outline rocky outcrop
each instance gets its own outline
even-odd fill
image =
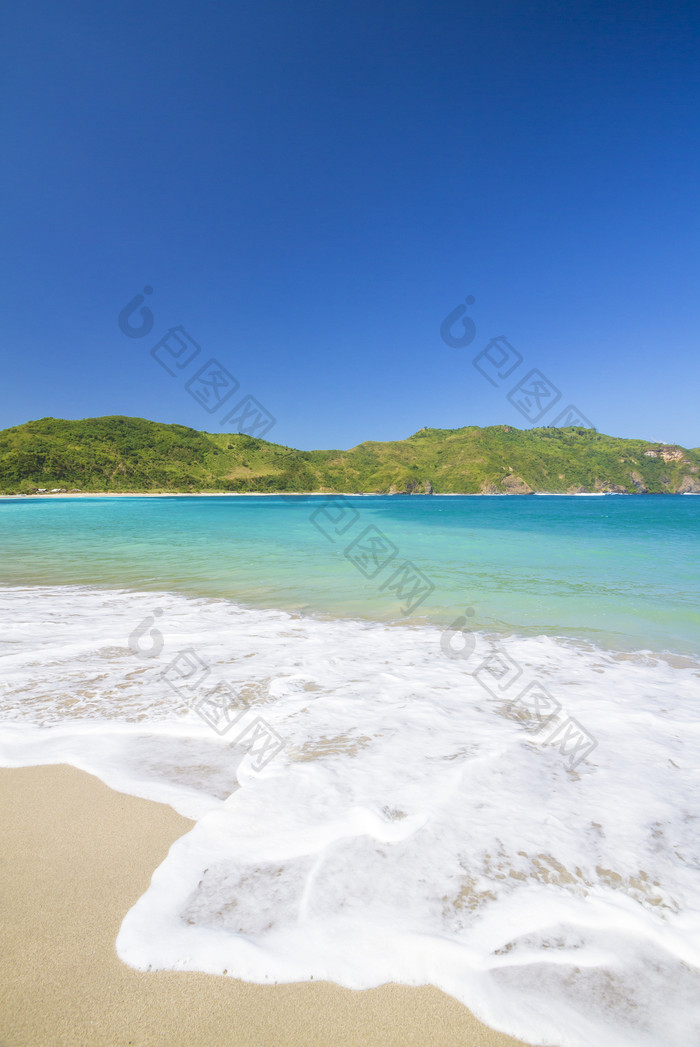
[[[637,492],[641,494],[648,493],[649,489],[645,484],[641,476],[638,472],[634,471],[631,474],[631,480]]]
[[[410,481],[407,487],[407,492],[413,495],[432,495],[434,492],[431,482],[426,480],[422,488],[420,483],[417,481]]]
[[[685,462],[688,464],[685,455],[684,450],[680,447],[673,445],[664,445],[654,449],[650,449],[644,452],[644,457],[655,458],[660,458],[666,462],[672,461]]]
[[[533,493],[533,489],[519,477],[514,475],[509,475],[501,480],[501,486],[506,494],[529,494]]]
[[[499,485],[492,481],[484,481],[481,486],[481,493],[492,495],[500,494],[515,495],[525,495],[534,493],[532,488],[520,477],[515,475],[508,475],[501,480]]]
[[[603,493],[611,493],[624,494],[628,493],[627,488],[622,485],[615,484],[610,481],[601,481],[600,479],[596,479],[594,486],[596,492]]]
[[[483,494],[493,495],[501,493],[495,483],[488,481],[484,481],[481,486],[480,493]]]
[[[676,493],[683,494],[700,494],[700,480],[696,477],[688,475],[684,475],[678,488]]]
[[[660,456],[665,462],[674,461],[686,461],[683,449],[679,447],[665,447],[660,450]]]

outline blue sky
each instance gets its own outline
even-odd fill
[[[365,439],[402,439],[423,426],[512,425],[549,424],[571,403],[602,432],[699,446],[700,369],[699,218],[700,9],[696,3],[441,2],[258,3],[51,3],[29,0],[2,15],[2,199],[4,226],[1,428],[44,416],[136,415],[216,431],[237,429],[221,420],[250,395],[276,419],[266,438],[299,447],[349,447]],[[181,326],[201,349],[193,362],[169,375],[150,352],[172,327]],[[154,325],[144,337],[127,337],[118,326],[119,313],[146,285]],[[195,398],[187,381],[213,357],[240,385],[218,408],[225,378]],[[440,336],[441,323],[461,302],[474,325],[469,345],[450,347]],[[496,384],[473,366],[474,357],[501,335],[521,358],[510,374],[502,342],[482,358]],[[532,390],[532,378],[549,391],[523,405],[521,380]]]

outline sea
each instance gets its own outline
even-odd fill
[[[287,496],[40,497],[0,499],[0,766],[11,767],[67,763],[95,775],[116,790],[166,803],[195,822],[154,872],[150,887],[124,918],[115,946],[122,960],[138,970],[195,970],[268,984],[326,979],[357,990],[389,982],[436,986],[464,1003],[486,1024],[535,1044],[605,1047],[700,1044],[700,499],[692,496]]]

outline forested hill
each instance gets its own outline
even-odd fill
[[[46,418],[0,431],[0,493],[30,493],[41,489],[92,492],[279,492],[332,491],[348,493],[510,493],[551,492],[700,493],[700,447],[692,450],[642,440],[615,438],[582,428],[546,428],[522,430],[503,425],[454,429],[421,429],[407,439],[387,442],[367,441],[349,450],[302,451],[241,434],[210,434],[182,426],[120,416],[75,420]]]

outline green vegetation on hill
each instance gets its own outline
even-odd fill
[[[242,434],[212,434],[173,424],[163,424],[137,418],[114,416],[73,421],[47,418],[0,431],[0,493],[32,493],[39,488],[113,492],[195,492],[199,491],[260,492],[316,491],[402,493],[502,493],[612,491],[631,493],[700,492],[700,450],[606,436],[588,429],[574,427],[520,430],[507,426],[422,429],[406,440],[385,442],[367,441],[349,450],[320,450],[305,452]]]

